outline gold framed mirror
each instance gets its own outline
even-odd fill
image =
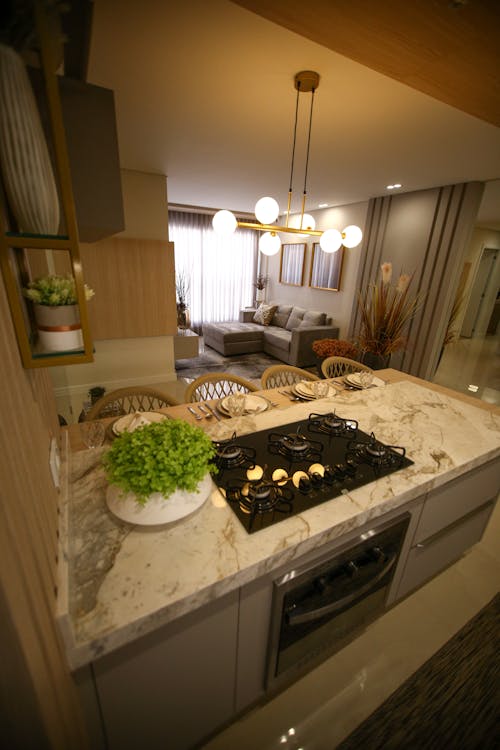
[[[321,250],[319,243],[313,243],[311,267],[309,282],[309,287],[324,290],[339,291],[340,287],[343,261],[344,247],[333,253],[327,253]]]
[[[281,249],[279,282],[282,284],[297,286],[302,286],[304,282],[304,274],[306,243],[292,243],[282,245]]]

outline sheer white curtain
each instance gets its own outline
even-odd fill
[[[256,231],[245,229],[238,229],[229,237],[220,238],[212,229],[212,216],[208,215],[169,211],[169,237],[175,247],[175,265],[177,274],[182,273],[189,281],[188,303],[193,328],[199,328],[203,322],[237,320],[241,308],[252,304],[254,293],[253,283],[256,276],[258,245],[258,237]]]

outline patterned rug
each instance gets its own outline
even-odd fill
[[[205,346],[204,352],[195,358],[176,360],[175,365],[178,378],[182,378],[190,381],[204,374],[215,372],[224,372],[240,376],[255,383],[260,386],[260,378],[265,369],[272,365],[279,364],[280,361],[262,352],[243,355],[236,355],[225,357],[209,347]]]
[[[450,750],[492,750],[500,748],[500,639],[499,635],[500,593],[470,621],[338,746],[337,750]]]

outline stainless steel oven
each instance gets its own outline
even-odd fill
[[[390,522],[365,530],[345,548],[333,552],[331,556],[291,571],[274,581],[271,623],[268,653],[267,689],[272,690],[290,682],[344,646],[359,634],[362,629],[384,611],[389,587],[394,574],[410,517],[409,512]]]

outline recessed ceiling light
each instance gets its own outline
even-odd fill
[[[329,206],[329,204],[327,203],[322,203],[318,204],[318,207],[321,208],[325,208]]]
[[[390,190],[395,189],[401,188],[403,186],[399,183],[394,183],[396,184],[387,185],[386,188]]]
[[[472,392],[476,392],[479,390],[479,386],[471,384],[469,384],[467,389]]]

